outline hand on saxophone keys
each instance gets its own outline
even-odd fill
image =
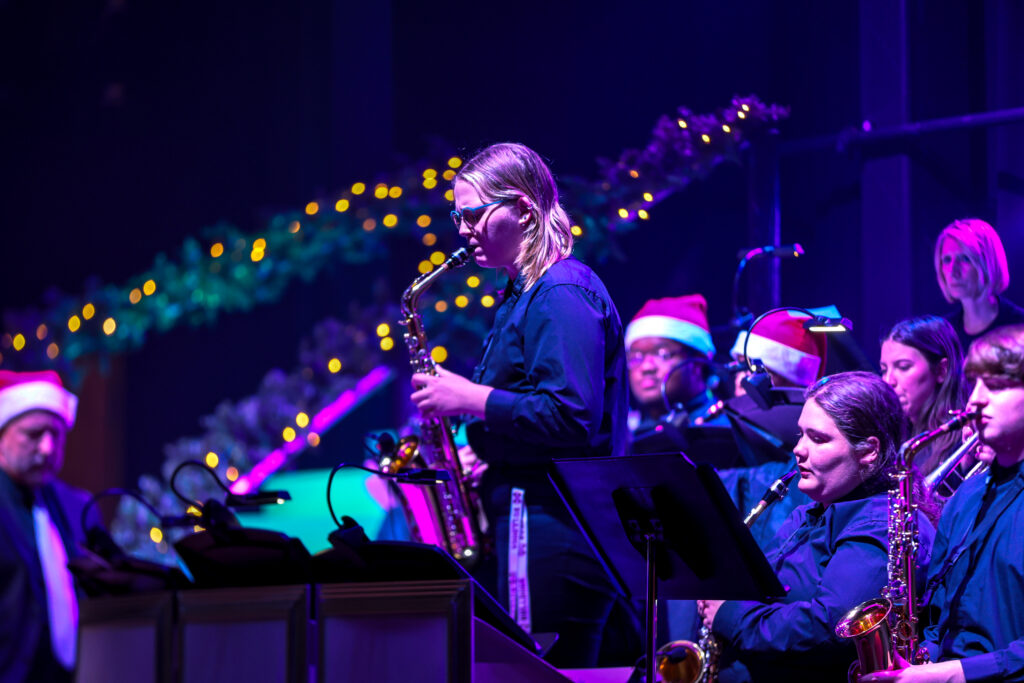
[[[434,368],[436,374],[416,373],[412,376],[412,385],[415,390],[410,397],[424,417],[428,419],[457,415],[471,415],[484,418],[487,399],[493,388],[475,383],[462,376],[449,371],[439,365]]]
[[[478,484],[483,474],[488,468],[488,464],[479,458],[471,446],[466,445],[459,448],[458,455],[463,474],[471,486]]]
[[[714,619],[719,609],[724,602],[723,600],[697,600],[698,611],[705,625],[711,628],[713,625]]]

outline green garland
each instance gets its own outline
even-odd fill
[[[91,284],[79,295],[58,296],[44,308],[6,313],[0,343],[0,368],[18,369],[52,368],[73,375],[76,360],[94,355],[106,356],[141,347],[149,333],[166,331],[182,324],[211,324],[222,314],[276,301],[295,279],[312,280],[329,264],[348,265],[383,261],[389,253],[391,241],[415,239],[430,247],[437,231],[450,229],[447,216],[451,202],[448,181],[462,161],[452,154],[446,162],[409,166],[374,184],[356,183],[337,196],[310,203],[304,210],[276,215],[258,233],[248,234],[226,223],[204,229],[202,239],[186,238],[176,261],[159,254],[152,266],[123,284]],[[602,260],[617,252],[613,237],[646,219],[654,205],[721,163],[737,159],[739,150],[750,138],[766,132],[789,113],[783,107],[763,104],[753,96],[733,99],[729,106],[709,114],[696,114],[681,108],[676,115],[658,120],[647,147],[624,151],[617,161],[602,161],[598,179],[562,178],[564,202],[577,216],[578,255],[585,259]],[[483,296],[456,281],[438,294],[453,303],[457,288],[472,302]],[[449,305],[446,324],[471,325],[465,310]]]
[[[0,368],[49,368],[72,372],[75,361],[95,354],[101,357],[141,347],[150,331],[163,332],[181,324],[213,324],[220,314],[276,301],[295,279],[313,280],[327,265],[380,262],[387,258],[392,241],[414,239],[430,250],[438,230],[449,230],[450,179],[463,161],[452,154],[444,164],[410,166],[373,185],[356,183],[336,197],[308,204],[303,211],[277,215],[257,234],[245,234],[230,224],[215,225],[205,230],[202,239],[187,238],[175,262],[160,254],[151,268],[120,286],[96,284],[77,296],[61,296],[44,309],[22,311],[5,316],[6,333],[0,339]],[[398,313],[392,308],[356,308],[354,302],[349,322],[321,322],[301,347],[299,367],[287,374],[275,369],[266,375],[257,394],[233,403],[225,402],[201,421],[205,433],[198,437],[184,438],[167,447],[162,479],[145,475],[140,481],[141,493],[163,514],[179,514],[183,505],[170,491],[167,480],[179,463],[213,454],[221,478],[243,474],[284,441],[284,428],[293,428],[298,413],[313,414],[355,383],[372,367],[385,363],[407,368],[407,358],[392,327]],[[624,151],[616,161],[601,161],[597,180],[562,177],[563,203],[576,213],[577,255],[586,260],[602,260],[617,253],[614,239],[649,218],[652,207],[722,163],[736,160],[749,139],[768,133],[789,111],[751,97],[737,98],[720,111],[697,115],[685,109],[659,120],[645,148]],[[460,357],[472,357],[486,331],[486,318],[478,310],[495,306],[499,293],[472,269],[466,277],[441,279],[421,303],[433,343]],[[132,554],[168,562],[172,553],[168,545],[181,530],[165,538],[151,530],[156,520],[138,503],[125,497],[112,527],[116,541]],[[178,485],[189,498],[202,501],[221,493],[202,471],[182,471]],[[436,251],[420,264],[424,271],[436,266],[445,255]]]

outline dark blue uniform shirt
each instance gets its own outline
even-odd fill
[[[1011,469],[994,467],[987,476],[968,479],[946,504],[941,517],[929,577],[929,586],[935,586],[925,613],[933,624],[924,629],[925,644],[933,661],[961,659],[967,681],[1024,681],[1024,510],[1024,469],[1019,464]]]
[[[490,465],[482,485],[491,505],[507,506],[509,487],[518,485],[527,491],[527,503],[553,503],[554,492],[547,480],[547,466],[552,458],[616,455],[625,454],[628,438],[626,422],[627,406],[626,363],[621,320],[604,285],[591,269],[572,257],[552,265],[528,291],[523,291],[524,279],[521,273],[509,286],[484,345],[483,356],[472,377],[474,382],[494,387],[486,403],[485,420],[474,420],[467,425],[467,436],[477,455]]]
[[[847,668],[857,658],[852,641],[839,640],[833,629],[847,611],[863,601],[879,596],[887,583],[888,545],[888,501],[885,493],[867,497],[857,492],[825,508],[817,503],[798,507],[782,526],[766,553],[788,595],[778,602],[728,601],[722,604],[714,620],[714,632],[726,640],[726,657],[719,680],[725,683],[732,681],[845,681]],[[919,516],[921,557],[928,557],[935,531],[923,516]]]
[[[571,257],[553,265],[525,292],[522,274],[510,283],[484,346],[483,356],[472,377],[475,382],[494,387],[487,400],[484,419],[467,423],[467,438],[478,455],[490,465],[481,484],[481,496],[494,525],[499,599],[508,607],[507,589],[510,488],[524,488],[528,515],[528,568],[532,629],[536,632],[557,632],[560,637],[547,657],[558,666],[596,666],[604,629],[617,596],[600,562],[595,558],[547,477],[551,458],[624,455],[627,446],[625,360],[621,321],[605,287],[591,269]]]
[[[1024,309],[1002,296],[997,297],[998,310],[996,318],[983,330],[975,334],[968,334],[964,328],[963,311],[961,307],[945,316],[954,327],[965,355],[970,345],[974,340],[988,332],[1003,326],[1024,323]]]

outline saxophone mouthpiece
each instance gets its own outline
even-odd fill
[[[457,268],[466,264],[469,259],[469,252],[465,247],[461,247],[452,253],[446,261],[445,266],[449,268]]]
[[[944,431],[950,431],[959,429],[970,422],[980,419],[981,415],[980,408],[973,410],[967,410],[959,411],[953,410],[949,411],[951,418],[944,423],[938,428]]]

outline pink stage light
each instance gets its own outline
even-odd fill
[[[378,366],[372,370],[359,380],[354,388],[345,391],[314,415],[311,421],[309,432],[319,434],[324,433],[377,389],[392,379],[394,373],[388,366]],[[270,452],[245,475],[236,480],[229,488],[233,494],[244,494],[257,489],[266,479],[283,466],[295,455],[307,447],[306,439],[300,435],[293,440]]]

